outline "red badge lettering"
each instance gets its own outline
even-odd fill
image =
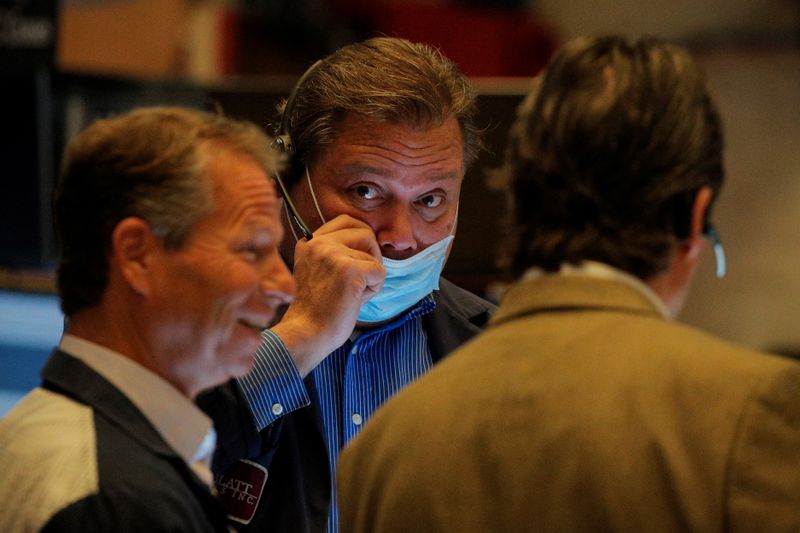
[[[247,460],[241,460],[223,474],[215,479],[218,496],[227,510],[229,519],[246,525],[252,520],[258,505],[268,474],[267,469],[257,463]]]

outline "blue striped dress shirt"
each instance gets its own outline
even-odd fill
[[[330,467],[332,493],[327,532],[336,533],[340,530],[336,494],[335,474],[339,453],[346,443],[356,435],[378,407],[403,387],[430,369],[432,362],[426,334],[422,326],[422,317],[433,311],[436,305],[432,296],[428,296],[394,321],[375,329],[355,332],[347,342],[324,359],[312,373],[319,397]],[[239,382],[259,428],[263,429],[288,413],[311,403],[303,382],[291,357],[282,341],[270,331],[264,331],[262,344],[257,351],[254,369]]]

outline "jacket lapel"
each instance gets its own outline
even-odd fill
[[[443,278],[440,278],[440,290],[433,293],[436,303],[436,307],[433,312],[423,317],[423,326],[428,338],[427,339],[433,362],[436,363],[483,330],[495,308],[493,305],[457,287]]]

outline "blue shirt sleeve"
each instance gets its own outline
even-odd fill
[[[281,339],[269,329],[262,332],[262,342],[256,351],[254,367],[247,375],[237,379],[252,413],[259,431],[267,427],[281,417],[297,409],[310,405],[310,399],[302,378],[289,352]]]

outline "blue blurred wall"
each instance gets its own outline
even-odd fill
[[[24,394],[40,383],[39,371],[52,350],[58,344],[63,328],[63,316],[59,309],[57,296],[6,291],[0,291],[0,416],[4,415]]]

